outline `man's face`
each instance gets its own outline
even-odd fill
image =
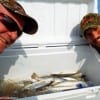
[[[8,31],[8,30],[0,21],[0,52],[1,54],[4,50],[4,49],[8,47],[15,42],[15,40],[19,37],[17,35],[17,31],[11,31],[13,32]]]
[[[90,44],[96,47],[99,47],[100,49],[100,27],[96,27],[98,28],[89,28],[87,31],[86,29],[84,36],[85,34],[85,37]]]
[[[19,29],[19,27],[22,28],[23,24],[22,26],[23,23],[21,19],[10,12],[0,4],[0,53],[1,53],[8,47],[15,42],[17,38],[21,35],[21,33],[19,34],[20,33],[16,30],[15,26],[17,26],[20,31],[22,29]]]

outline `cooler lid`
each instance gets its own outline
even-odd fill
[[[18,0],[18,1],[25,9],[27,13],[28,14],[37,20],[39,27],[39,28],[36,34],[32,35],[23,34],[19,39],[15,42],[13,47],[16,46],[29,46],[43,45],[45,44],[50,45],[54,44],[53,45],[66,43],[68,44],[73,43],[77,44],[80,43],[84,43],[84,40],[80,37],[80,33],[81,33],[79,28],[79,24],[81,20],[84,15],[90,12],[97,12],[97,0]]]

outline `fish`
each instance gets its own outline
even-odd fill
[[[32,78],[28,80],[9,80],[11,79],[5,80],[0,80],[0,96],[4,96],[15,97],[20,98],[24,97],[33,96],[41,94],[45,94],[57,92],[64,91],[73,90],[71,89],[76,89],[88,86],[86,85],[84,77],[87,77],[81,73],[82,72],[79,72],[79,71],[75,73],[69,73],[71,74],[65,73],[54,73],[46,75],[41,75],[34,72],[32,74],[30,77]]]
[[[43,75],[39,76],[38,74],[34,73],[31,75],[31,78],[36,80],[40,80],[44,78],[51,78],[49,77],[57,78],[61,78],[68,77],[76,79],[79,81],[81,81],[79,80],[86,81],[84,80],[86,76],[82,74],[82,73],[78,71],[79,72],[73,73],[66,74],[68,73],[66,73],[62,74],[64,73],[53,74],[47,75]]]

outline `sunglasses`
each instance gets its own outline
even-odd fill
[[[2,16],[2,18],[0,20],[11,32],[13,31],[17,31],[18,36],[20,36],[22,32],[15,21],[10,17],[8,15],[1,13],[0,12],[0,16]]]

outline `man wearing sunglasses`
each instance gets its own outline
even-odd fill
[[[31,17],[27,15],[23,8],[19,3],[14,0],[0,0],[0,53],[1,53],[8,47],[16,41],[22,34],[22,32],[26,33],[31,35],[37,32],[38,26],[37,22],[36,21],[36,20]]]
[[[96,49],[99,54],[100,54],[100,15],[96,13],[90,13],[86,15],[82,18],[80,25],[80,29],[81,27],[83,37],[85,37],[85,38],[92,47]]]

